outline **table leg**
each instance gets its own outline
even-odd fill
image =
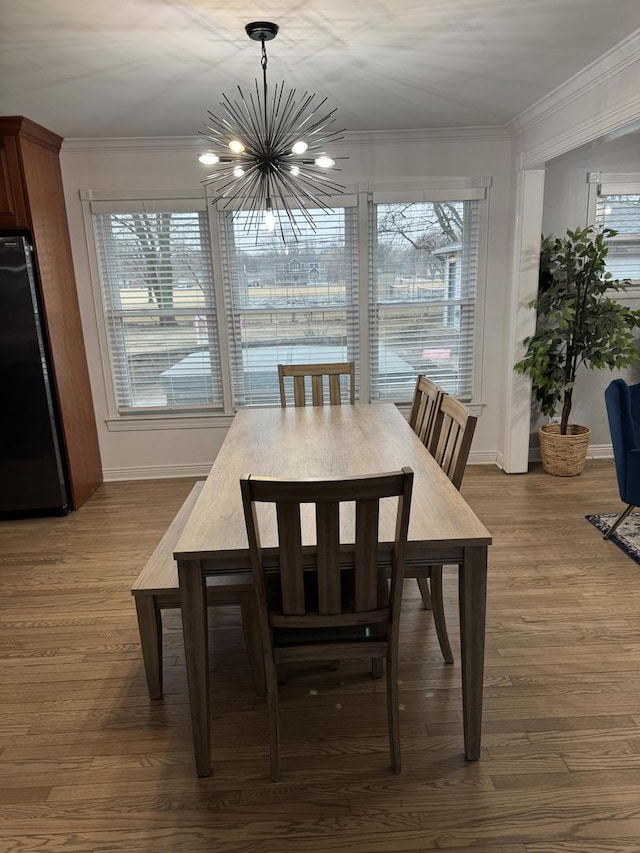
[[[202,777],[211,775],[209,726],[210,720],[208,648],[208,625],[206,595],[206,583],[200,561],[177,560],[178,570],[184,643],[193,741],[197,774]]]
[[[482,546],[465,548],[463,562],[459,567],[459,595],[461,650],[463,717],[465,752],[466,759],[470,761],[478,760],[480,755],[482,716],[486,602],[487,548]]]

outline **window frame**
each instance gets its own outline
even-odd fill
[[[373,205],[377,203],[385,203],[478,201],[478,251],[476,269],[474,323],[471,346],[473,370],[470,383],[471,397],[464,402],[473,414],[481,414],[483,408],[482,397],[482,369],[477,368],[483,364],[486,291],[486,274],[488,251],[489,202],[492,177],[486,176],[478,179],[446,178],[427,180],[412,183],[380,184],[370,184],[368,195],[367,228],[370,238],[370,245],[368,249],[369,263],[367,274],[366,311],[366,323],[370,327],[369,309],[369,296],[373,289],[375,237],[373,233],[374,222]],[[405,414],[409,409],[409,403],[395,402]],[[371,402],[371,381],[369,381],[367,402]],[[367,340],[367,354],[371,351],[370,334]],[[361,302],[361,314],[364,309]]]
[[[640,173],[605,173],[593,172],[587,174],[588,191],[587,206],[587,225],[591,224],[595,225],[597,217],[597,206],[600,198],[612,195],[640,195]],[[632,283],[625,294],[620,294],[616,291],[611,292],[612,298],[640,298],[640,276],[636,279],[632,279]],[[640,236],[637,242],[640,249]]]
[[[361,361],[359,343],[360,286],[357,274],[346,291],[344,304],[324,307],[320,305],[288,307],[256,307],[246,309],[246,313],[254,316],[272,314],[310,313],[326,311],[344,314],[348,351],[355,353],[356,371],[356,395],[360,386],[359,365]],[[233,213],[233,206],[221,208],[213,204],[211,208],[211,220],[217,223],[217,255],[223,294],[224,314],[227,329],[231,328],[234,315],[243,313],[242,308],[233,304],[234,284],[232,232],[233,226],[229,218]],[[358,229],[359,223],[358,198],[348,188],[344,194],[322,199],[328,208],[343,209],[345,213],[345,259],[350,270],[359,269],[360,250]],[[232,330],[227,336],[225,356],[232,391],[235,364],[242,359],[242,342],[231,344],[230,339],[233,335]],[[241,391],[237,388],[231,400],[232,409],[237,409],[243,405],[235,403],[234,397],[242,397]],[[279,400],[276,373],[274,390],[276,395],[274,401]],[[269,404],[256,403],[255,407]]]
[[[209,190],[188,188],[176,190],[139,190],[117,191],[80,190],[93,300],[97,323],[97,337],[107,404],[106,426],[109,431],[188,428],[226,428],[232,424],[235,411],[232,383],[232,358],[227,321],[229,314],[223,270],[219,213],[211,203]],[[147,412],[140,410],[125,414],[119,413],[115,390],[115,378],[110,358],[107,324],[99,273],[99,264],[93,224],[93,213],[96,208],[121,212],[125,203],[135,204],[172,202],[190,210],[206,211],[212,263],[214,309],[216,313],[222,387],[223,409],[215,411],[193,408],[163,412],[157,408]],[[346,188],[347,206],[355,207],[356,225],[356,265],[358,278],[354,300],[356,315],[354,324],[358,362],[356,369],[360,401],[371,403],[370,335],[370,290],[374,264],[371,206],[373,200],[383,198],[399,201],[462,201],[474,198],[479,200],[477,275],[475,293],[475,319],[472,348],[474,369],[471,381],[471,399],[466,403],[472,412],[480,414],[483,408],[482,391],[490,194],[492,180],[489,175],[476,178],[436,178],[410,182],[360,183]],[[404,413],[408,412],[410,404],[409,400],[397,404]],[[341,207],[342,196],[337,196],[334,204]]]
[[[109,341],[109,324],[101,282],[99,267],[100,263],[94,225],[94,214],[120,214],[130,212],[189,212],[206,213],[209,252],[213,251],[210,217],[207,210],[207,200],[202,190],[152,190],[108,191],[80,190],[80,194],[87,245],[93,303],[97,321],[97,334],[107,405],[107,416],[106,423],[108,431],[122,431],[153,428],[200,427],[206,424],[220,426],[225,421],[229,426],[232,421],[231,413],[224,405],[224,384],[226,352],[220,349],[220,368],[223,394],[222,407],[176,407],[163,411],[162,407],[136,408],[129,412],[120,411],[117,396],[115,370],[111,360]],[[213,307],[219,328],[221,319],[221,313],[217,297],[215,266],[212,256]]]

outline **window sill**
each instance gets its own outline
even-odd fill
[[[186,429],[228,429],[233,423],[234,415],[222,414],[205,414],[201,415],[191,414],[168,415],[138,415],[105,420],[108,432]]]
[[[204,414],[200,415],[192,414],[158,415],[134,415],[126,417],[107,419],[105,423],[109,432],[187,429],[228,429],[233,423],[234,415],[224,414]],[[467,407],[472,414],[481,417],[485,403],[467,403]],[[395,403],[401,413],[408,419],[412,403]],[[375,401],[379,402],[392,402],[390,401]]]

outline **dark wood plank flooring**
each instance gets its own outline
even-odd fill
[[[391,774],[387,741],[384,683],[371,681],[365,664],[343,664],[337,672],[317,666],[288,679],[281,691],[283,779],[275,785],[269,778],[266,704],[253,695],[236,607],[212,610],[213,777],[199,781],[194,770],[179,615],[166,614],[165,701],[148,701],[130,585],[191,488],[192,480],[106,484],[77,512],[66,518],[0,522],[0,852],[89,853],[137,852],[318,853],[329,850],[374,853],[443,849],[456,853],[638,853],[640,849],[640,568],[583,519],[586,513],[619,510],[613,463],[597,460],[578,478],[562,479],[545,475],[535,466],[529,475],[509,476],[492,467],[471,467],[462,490],[495,538],[490,557],[483,748],[480,762],[467,764],[463,756],[455,570],[446,570],[445,592],[456,665],[443,665],[430,614],[423,611],[415,582],[406,582],[401,657],[402,775]]]

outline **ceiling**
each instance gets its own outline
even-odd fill
[[[268,44],[268,79],[329,97],[329,104],[338,108],[338,124],[351,131],[416,129],[504,124],[640,27],[640,0],[457,0],[274,0],[266,4],[205,0],[0,0],[0,115],[25,115],[65,137],[193,136],[203,124],[208,110],[216,107],[223,91],[233,97],[238,83],[247,88],[260,73],[260,43],[250,41],[243,30],[247,22],[266,19],[280,24],[278,39]]]

